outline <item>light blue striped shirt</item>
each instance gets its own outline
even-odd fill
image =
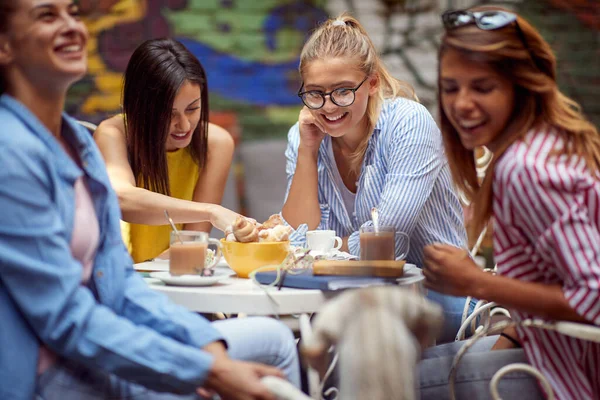
[[[372,225],[370,210],[375,206],[380,210],[380,225],[390,225],[410,236],[410,249],[406,261],[423,266],[423,246],[436,242],[446,243],[465,248],[467,243],[462,211],[444,152],[441,134],[435,122],[425,107],[418,103],[404,98],[396,98],[385,102],[366,151],[358,181],[354,212],[349,216],[339,189],[335,184],[334,176],[336,165],[330,151],[331,137],[326,135],[320,147],[318,157],[318,197],[322,214],[318,229],[334,229],[340,237],[349,236],[348,244],[350,253],[356,255],[360,254],[359,227]],[[286,154],[287,161],[286,170],[288,180],[286,200],[295,171],[300,140],[298,122],[289,130]],[[292,245],[305,246],[306,224],[302,224],[291,235]],[[397,258],[406,248],[405,240],[398,236],[396,247]]]

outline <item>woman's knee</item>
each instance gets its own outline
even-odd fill
[[[284,348],[295,349],[295,338],[290,328],[280,321],[272,318],[264,317],[255,317],[255,319],[260,328],[261,335],[264,335],[266,339],[272,342],[280,344],[280,347]]]
[[[463,312],[465,306],[466,298],[445,295],[429,290],[426,297],[433,302],[436,303],[442,307],[444,316],[444,324],[442,332],[438,338],[438,343],[444,343],[452,341],[455,337],[461,325]],[[469,308],[468,314],[473,310],[472,305]]]

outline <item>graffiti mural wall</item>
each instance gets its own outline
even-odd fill
[[[296,92],[300,82],[297,70],[299,52],[308,33],[329,15],[349,11],[363,23],[381,52],[386,63],[394,75],[413,84],[421,101],[435,114],[436,100],[437,49],[442,28],[439,21],[440,12],[448,8],[465,8],[475,5],[492,3],[484,0],[229,0],[79,0],[92,38],[89,43],[89,75],[70,92],[68,111],[83,119],[96,122],[119,111],[122,73],[134,48],[146,39],[167,36],[175,37],[186,45],[202,62],[208,74],[211,108],[234,116],[245,140],[272,137],[284,138],[289,126],[296,121],[300,105]],[[554,0],[506,0],[493,2],[519,11],[538,27],[557,52],[560,63],[559,78],[562,89],[582,104],[585,112],[600,125],[600,105],[597,94],[600,90],[600,3],[587,0],[568,1]]]
[[[143,41],[150,38],[170,36],[179,40],[201,61],[207,71],[212,110],[222,110],[235,113],[245,137],[276,135],[284,126],[288,128],[297,118],[300,103],[296,93],[300,83],[297,69],[300,50],[308,32],[328,16],[320,1],[286,1],[266,0],[246,1],[224,0],[82,0],[81,5],[91,37],[89,45],[89,75],[70,92],[68,110],[83,119],[98,123],[107,116],[119,112],[122,75],[132,51]]]

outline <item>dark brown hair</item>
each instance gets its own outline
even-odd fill
[[[205,72],[198,59],[180,43],[171,39],[153,39],[143,43],[134,51],[125,72],[123,92],[123,109],[125,120],[128,156],[137,184],[149,190],[170,196],[168,177],[167,158],[165,147],[171,121],[172,106],[178,90],[187,81],[199,85],[201,90],[200,107],[200,120],[193,134],[189,149],[192,156],[200,168],[204,167],[207,153],[208,117],[209,110],[207,81]]]
[[[515,88],[515,104],[509,125],[505,128],[504,141],[495,152],[482,183],[477,180],[474,152],[463,147],[457,132],[444,112],[438,82],[438,102],[440,121],[446,152],[454,180],[458,187],[473,204],[474,215],[470,234],[476,237],[492,215],[492,187],[495,163],[512,143],[524,137],[529,130],[536,127],[551,126],[558,129],[566,145],[564,154],[581,157],[592,171],[600,171],[600,140],[597,129],[584,118],[577,103],[560,92],[556,82],[556,59],[549,45],[534,27],[522,18],[517,17],[518,28],[514,23],[495,30],[481,30],[472,24],[446,31],[442,38],[439,54],[440,65],[438,73],[438,81],[441,73],[441,59],[449,49],[459,51],[465,59],[487,65],[512,82]],[[498,7],[476,7],[470,11],[498,10],[511,12]],[[519,36],[519,27],[523,36]]]
[[[17,9],[16,0],[0,0],[0,34],[8,32],[9,26],[9,19],[11,14]],[[0,95],[4,93],[6,89],[6,84],[2,67],[0,67]]]

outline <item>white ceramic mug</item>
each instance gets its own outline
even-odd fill
[[[307,247],[311,250],[327,253],[333,250],[339,250],[342,245],[342,239],[338,236],[336,236],[336,232],[333,230],[314,230],[306,232]]]

